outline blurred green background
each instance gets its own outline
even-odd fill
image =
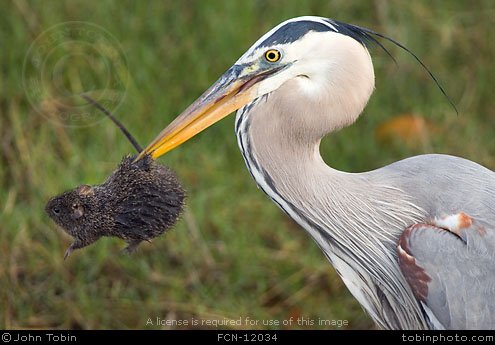
[[[372,169],[414,154],[440,152],[467,157],[495,170],[495,111],[493,93],[495,82],[495,35],[493,29],[495,10],[494,1],[317,1],[158,1],[17,1],[0,3],[0,74],[0,328],[167,328],[146,323],[149,318],[218,320],[245,317],[261,320],[299,318],[349,321],[346,328],[363,329],[374,327],[308,235],[290,220],[256,187],[244,165],[233,133],[234,115],[223,121],[159,160],[177,171],[189,194],[187,212],[174,230],[148,244],[143,244],[133,256],[119,255],[124,243],[117,239],[103,238],[91,247],[76,252],[64,263],[63,255],[71,240],[44,215],[43,208],[48,198],[82,183],[99,184],[111,173],[124,154],[134,150],[110,121],[94,112],[84,118],[84,104],[70,95],[85,91],[112,91],[108,105],[144,146],[237,59],[260,36],[286,18],[311,14],[365,26],[394,37],[415,52],[434,72],[459,108],[458,117],[422,68],[412,58],[389,43],[384,43],[397,58],[398,66],[378,48],[371,48],[377,77],[376,91],[363,115],[355,125],[325,139],[322,151],[327,162],[338,169],[355,172]],[[76,21],[89,32],[65,32]],[[288,328],[337,328],[329,326],[292,326]]]

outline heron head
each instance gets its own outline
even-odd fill
[[[366,34],[357,27],[318,17],[299,17],[283,22],[262,37],[230,68],[207,90],[152,141],[139,156],[151,154],[154,159],[178,146],[206,128],[261,96],[274,92],[289,81],[295,81],[298,87],[296,91],[304,93],[309,97],[317,98],[327,91],[329,87],[347,97],[358,90],[355,86],[362,78],[366,78],[364,102],[360,107],[364,106],[374,86],[374,75],[370,57],[365,46]],[[352,80],[355,85],[347,85]]]

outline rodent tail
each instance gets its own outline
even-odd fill
[[[115,118],[112,113],[96,101],[90,97],[84,94],[80,94],[82,95],[80,96],[89,102],[111,119],[113,123],[119,127],[119,128],[134,147],[137,151],[139,154],[142,150],[142,147],[139,145],[135,139],[125,127],[122,123]]]

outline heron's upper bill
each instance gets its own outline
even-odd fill
[[[257,97],[256,86],[259,82],[282,69],[282,67],[278,67],[269,69],[259,68],[253,65],[247,66],[234,65],[180,115],[171,122],[140,154],[137,159],[139,159],[149,154],[155,159],[168,152],[228,115],[252,101]]]

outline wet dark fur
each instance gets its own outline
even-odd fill
[[[113,173],[103,184],[95,186],[82,185],[73,190],[64,193],[51,199],[45,207],[47,214],[75,240],[66,252],[65,257],[69,256],[73,250],[87,246],[93,243],[103,236],[112,236],[121,238],[128,243],[126,250],[130,253],[141,241],[148,241],[160,235],[174,225],[182,211],[184,203],[185,193],[174,173],[166,167],[158,164],[148,156],[134,163],[134,157],[126,156]]]

